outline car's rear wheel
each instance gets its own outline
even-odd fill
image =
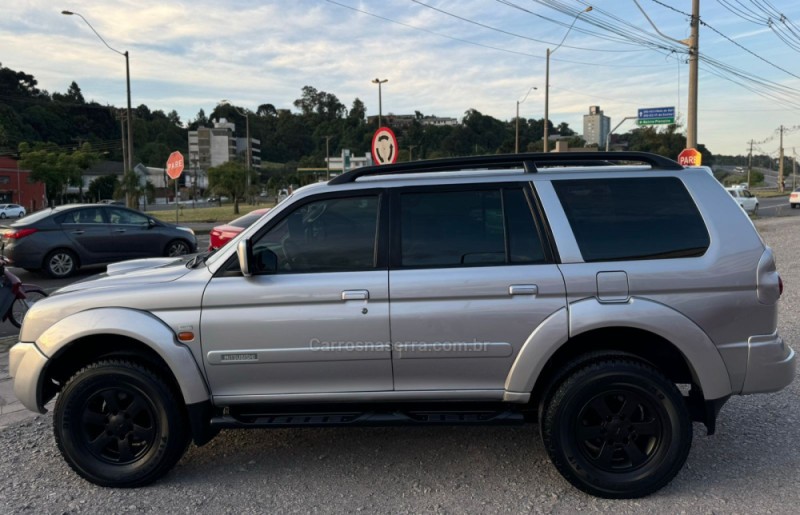
[[[57,445],[70,467],[87,480],[102,486],[121,487],[136,487],[151,483],[168,472],[185,452],[189,441],[189,433],[185,415],[177,396],[161,377],[152,370],[127,361],[107,360],[89,365],[74,375],[57,398],[54,414],[54,431]]]
[[[4,219],[7,218],[6,214],[7,213],[3,212],[1,213],[0,214],[0,219]]]
[[[75,254],[71,251],[64,249],[58,249],[49,253],[45,258],[43,268],[47,274],[54,278],[65,278],[71,276],[77,271],[78,265],[78,260]]]
[[[165,251],[165,255],[169,257],[173,257],[185,255],[191,253],[191,247],[185,241],[176,239],[169,242],[167,246]]]
[[[550,458],[561,474],[576,487],[590,494],[608,498],[632,498],[645,496],[668,484],[685,463],[692,441],[692,424],[682,395],[675,385],[653,368],[640,362],[623,359],[609,359],[588,364],[573,371],[555,388],[546,400],[541,421],[543,441]]]

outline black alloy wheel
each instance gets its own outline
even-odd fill
[[[85,479],[102,486],[133,487],[145,485],[164,475],[182,456],[189,442],[189,434],[184,410],[169,386],[154,372],[137,364],[125,361],[109,360],[89,365],[72,377],[57,399],[54,415],[54,432],[59,449],[70,466]]]
[[[667,485],[682,467],[688,455],[692,438],[692,424],[683,398],[677,387],[652,367],[637,361],[610,359],[589,364],[572,372],[552,393],[545,403],[542,422],[542,435],[547,452],[561,474],[576,487],[590,494],[608,498],[632,498],[645,496]]]

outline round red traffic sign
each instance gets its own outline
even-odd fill
[[[693,148],[689,148],[682,151],[678,156],[678,161],[680,165],[685,166],[701,166],[702,158],[702,154],[697,150]]]
[[[166,168],[166,172],[169,177],[173,179],[178,179],[180,176],[184,168],[184,159],[182,154],[178,151],[173,151],[168,158]]]
[[[381,165],[395,163],[397,159],[398,148],[396,136],[390,128],[386,127],[381,127],[375,133],[372,142],[372,153],[374,164]]]

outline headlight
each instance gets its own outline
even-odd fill
[[[193,230],[193,229],[187,227],[177,226],[177,229],[188,232],[194,236],[195,234]]]

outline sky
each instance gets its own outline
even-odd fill
[[[550,119],[555,123],[566,122],[579,134],[590,105],[599,105],[614,126],[641,108],[675,106],[679,122],[685,122],[689,71],[685,46],[673,41],[688,38],[691,0],[637,0],[662,36],[658,34],[632,0],[280,0],[93,0],[3,0],[0,4],[0,64],[33,75],[47,92],[64,92],[74,80],[87,100],[123,107],[126,101],[124,57],[108,49],[79,16],[62,16],[62,9],[82,14],[113,49],[130,54],[132,105],[178,112],[184,122],[192,121],[202,107],[207,114],[223,99],[254,111],[263,103],[296,111],[293,104],[306,84],[335,95],[349,108],[356,97],[365,103],[368,115],[378,115],[378,90],[372,79],[389,79],[382,87],[382,114],[422,114],[461,118],[469,108],[505,121],[514,119],[517,100],[522,118],[543,118],[546,52],[553,49],[550,65]],[[700,0],[698,142],[716,154],[746,154],[753,139],[755,152],[778,155],[778,128],[785,125],[784,146],[788,155],[800,145],[800,3],[795,0]],[[636,127],[635,121],[627,120],[615,132],[622,133]]]

